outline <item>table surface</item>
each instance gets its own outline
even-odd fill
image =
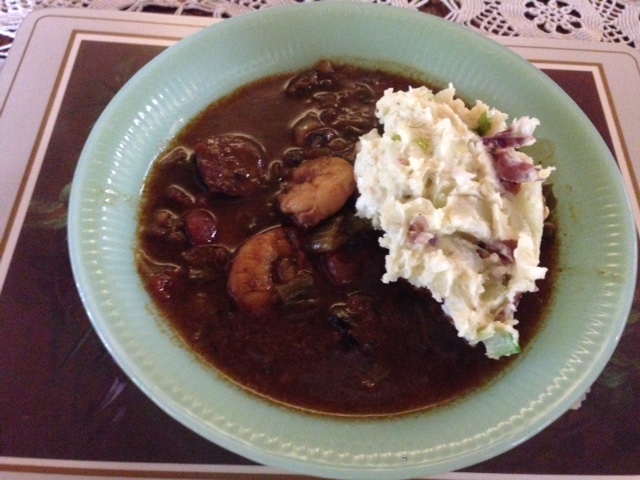
[[[43,156],[29,188],[24,187],[12,203],[10,221],[2,225],[0,283],[0,476],[41,473],[54,475],[75,474],[137,476],[135,465],[144,465],[144,477],[165,477],[175,470],[186,478],[234,478],[272,475],[292,479],[291,475],[265,468],[204,440],[167,416],[124,375],[104,348],[86,316],[72,278],[66,243],[66,211],[69,187],[80,149],[94,121],[112,96],[129,77],[168,45],[161,42],[108,43],[97,40],[80,44],[46,145],[41,145]],[[464,475],[490,478],[492,473],[548,475],[640,475],[640,349],[640,293],[638,289],[626,329],[612,358],[579,408],[571,410],[534,438],[498,457],[465,470]],[[595,70],[575,68],[579,61],[564,62],[560,54],[552,61],[541,61],[541,68],[572,96],[596,126],[620,162],[621,152],[636,151],[617,147],[622,135],[609,120]],[[640,158],[632,158],[628,166],[627,187],[636,191],[634,163],[640,163]],[[0,104],[0,114],[8,112],[8,94]],[[515,47],[526,49],[526,43],[514,41]],[[25,204],[23,218],[19,218],[20,204]],[[188,27],[177,36],[189,34]],[[452,474],[441,478],[457,478]]]
[[[442,17],[488,35],[534,38],[574,39],[594,42],[613,42],[627,45],[640,51],[640,0],[600,0],[596,1],[574,0],[552,1],[493,0],[358,0],[368,2],[383,3],[417,10]],[[297,2],[302,0],[19,0],[0,0],[0,69],[23,18],[34,10],[64,7],[87,9],[125,10],[139,12],[154,12],[220,18],[227,18],[266,8]]]

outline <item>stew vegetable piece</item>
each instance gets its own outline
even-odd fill
[[[387,88],[406,89],[422,82],[383,71],[322,61],[312,69],[265,78],[244,87],[212,105],[183,130],[154,165],[145,184],[139,218],[137,268],[158,309],[189,346],[224,376],[257,394],[291,406],[317,412],[344,415],[389,415],[441,405],[489,383],[514,360],[487,360],[481,347],[469,347],[426,291],[415,289],[403,281],[382,284],[385,251],[378,245],[379,234],[367,221],[354,216],[356,191],[352,167],[358,138],[378,126],[374,106]],[[535,295],[524,295],[519,308],[521,340],[525,346],[544,317],[544,308],[550,297],[553,274],[553,235],[543,241],[542,264],[551,270]]]

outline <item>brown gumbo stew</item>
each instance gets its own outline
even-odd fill
[[[282,403],[319,412],[353,415],[385,415],[425,408],[447,402],[494,379],[512,360],[486,359],[482,346],[469,347],[427,293],[402,282],[382,284],[385,251],[378,245],[379,233],[353,213],[356,194],[352,168],[358,137],[379,126],[374,114],[376,102],[387,88],[406,89],[420,82],[391,73],[323,61],[310,70],[270,77],[251,84],[212,105],[181,132],[167,152],[155,162],[144,189],[139,228],[138,269],[158,308],[193,350],[229,378],[252,391]],[[524,295],[519,308],[521,344],[531,339],[550,294],[551,270],[536,295]],[[552,267],[551,239],[545,236],[542,256],[543,266]]]

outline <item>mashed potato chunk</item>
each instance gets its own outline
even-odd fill
[[[514,316],[519,298],[523,292],[537,291],[536,281],[545,277],[546,270],[538,265],[543,224],[547,211],[542,192],[542,182],[553,169],[540,167],[517,148],[534,143],[533,132],[539,121],[526,117],[514,120],[508,127],[507,115],[478,101],[470,110],[455,94],[455,88],[450,87],[436,93],[425,87],[395,92],[388,90],[378,103],[376,113],[384,128],[382,136],[375,130],[361,137],[355,164],[355,172],[359,194],[356,207],[359,216],[370,219],[375,227],[384,232],[380,242],[388,251],[383,282],[391,282],[403,278],[415,286],[428,288],[452,320],[460,335],[471,344],[484,343],[489,357],[497,358],[519,352],[517,321]]]

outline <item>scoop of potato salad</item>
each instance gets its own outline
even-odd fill
[[[375,129],[361,138],[355,164],[355,173],[359,194],[356,207],[359,216],[370,219],[375,227],[384,232],[380,242],[388,251],[383,282],[392,282],[402,277],[415,286],[428,288],[452,320],[460,336],[473,345],[483,341],[489,358],[498,358],[520,352],[515,314],[521,293],[537,291],[536,282],[546,276],[546,269],[539,266],[540,247],[544,221],[548,213],[542,191],[542,184],[553,169],[536,166],[532,159],[517,149],[535,142],[533,135],[538,119],[523,117],[507,125],[507,115],[479,101],[470,109],[456,96],[453,86],[435,93],[426,87],[394,92],[389,89],[376,105],[376,113],[385,130],[381,136]]]

